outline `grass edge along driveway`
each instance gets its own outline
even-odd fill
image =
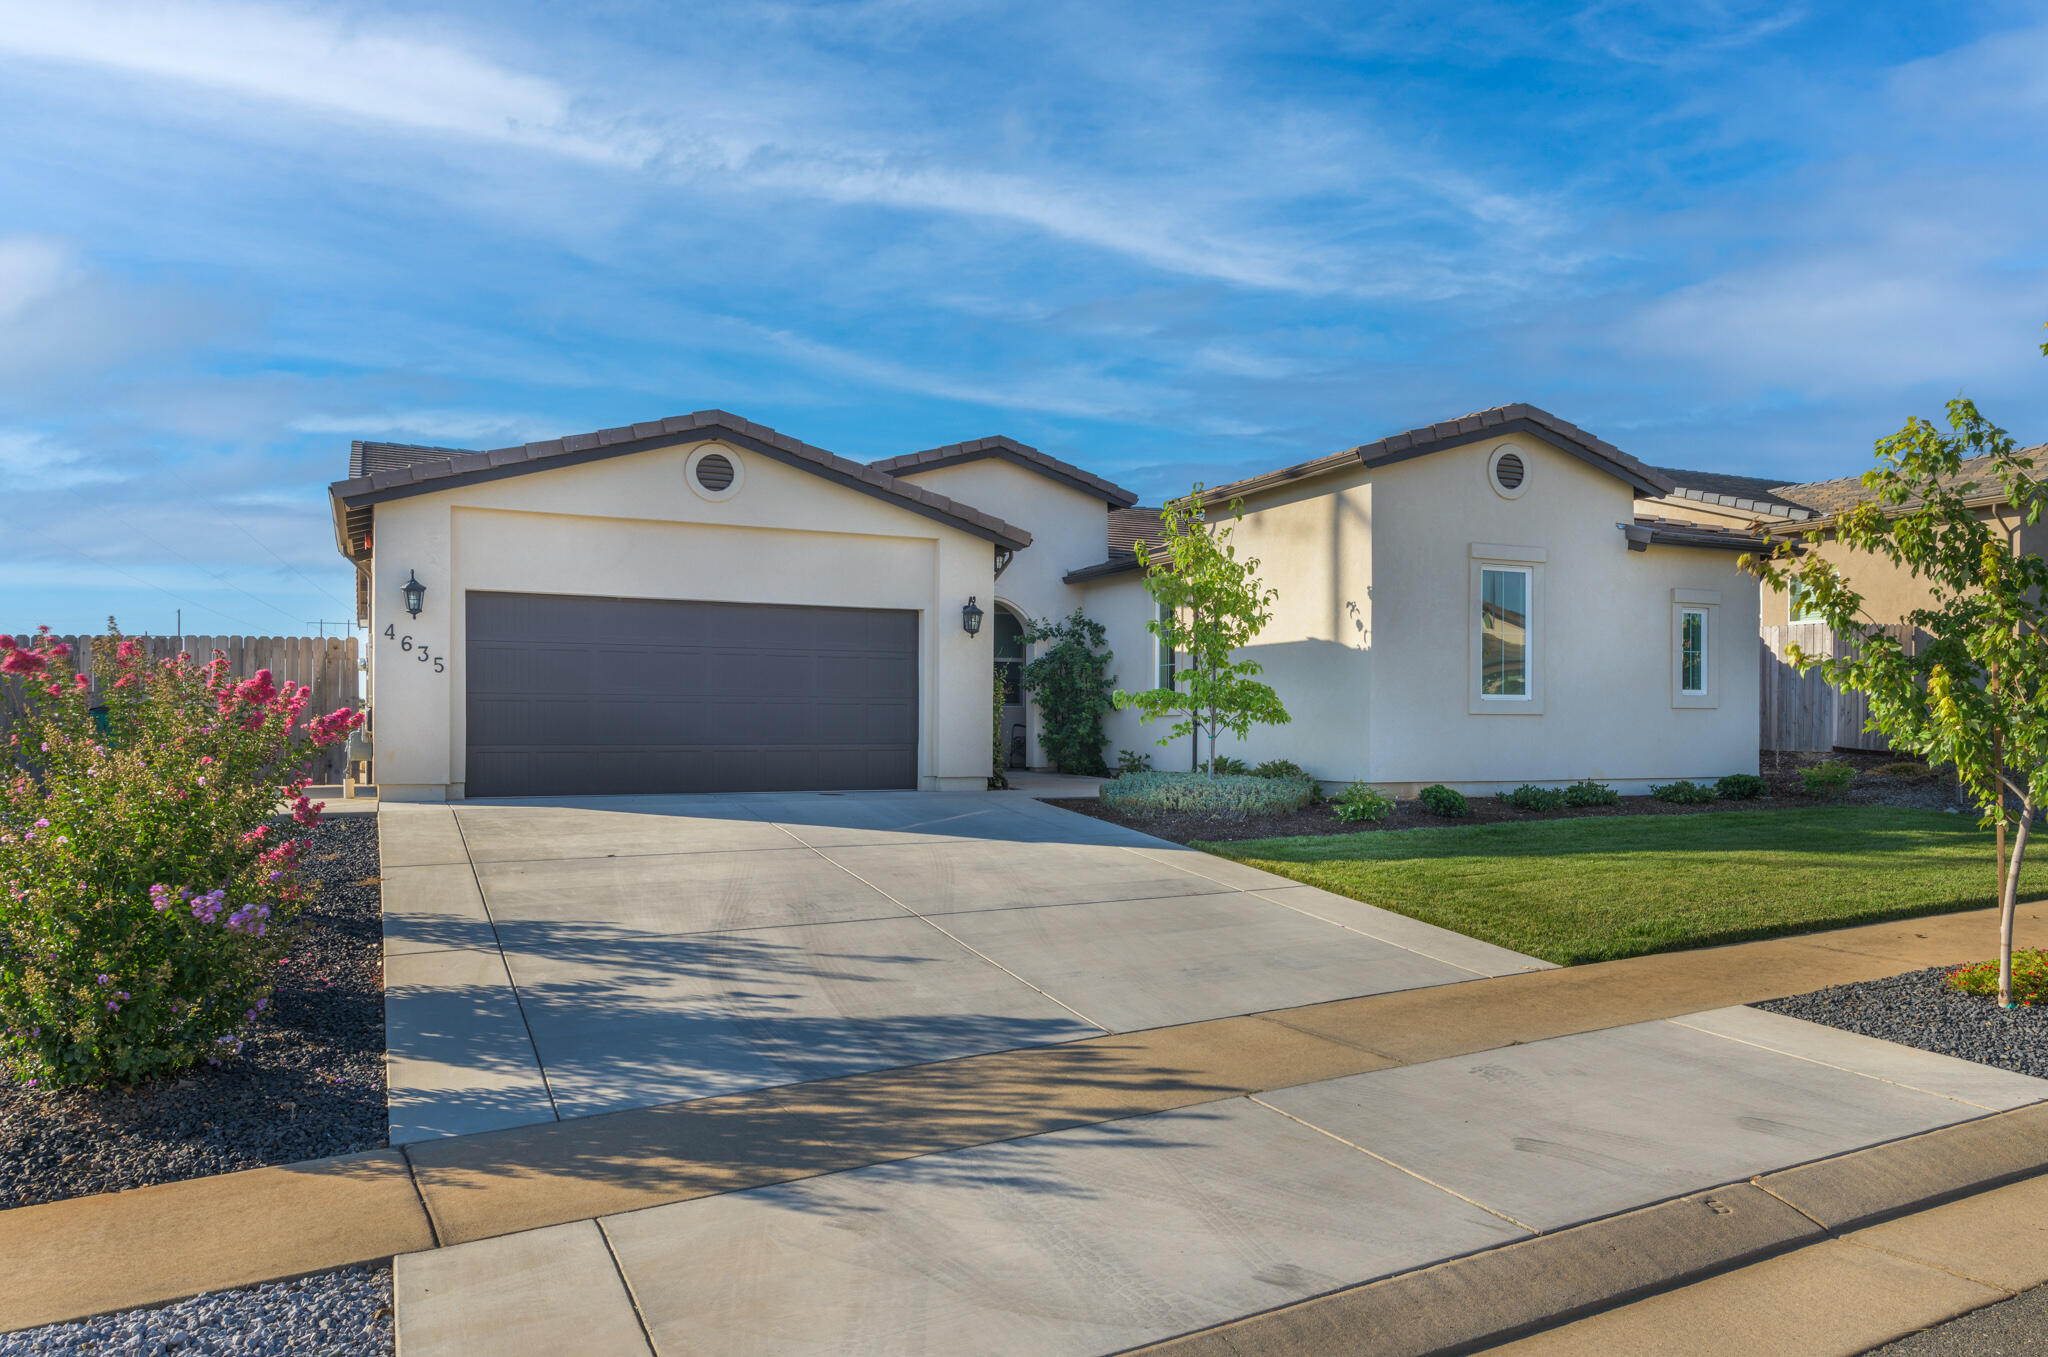
[[[1566,965],[1990,906],[1997,901],[1992,835],[1969,815],[1879,807],[1831,807],[1783,811],[1613,816],[1195,844],[1211,853],[1540,958]],[[2030,857],[2020,899],[2038,897],[2048,869],[2034,866]],[[1985,955],[1995,951],[1995,937],[1986,933]]]

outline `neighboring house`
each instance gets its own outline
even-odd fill
[[[993,663],[1016,663],[1015,627],[1080,607],[1107,627],[1120,687],[1165,682],[1173,668],[1145,628],[1154,614],[1132,546],[1158,532],[1159,514],[1113,483],[1006,438],[984,439],[862,465],[717,411],[489,452],[358,442],[347,479],[330,487],[339,547],[358,566],[380,787],[392,799],[619,792],[980,787],[989,767]],[[1295,718],[1228,751],[1245,758],[1290,757],[1320,778],[1410,789],[1437,780],[1472,790],[1594,776],[1625,788],[1757,767],[1757,587],[1733,562],[1757,541],[1739,530],[1640,516],[1637,502],[1673,495],[1665,476],[1548,413],[1520,404],[1421,429],[1209,492],[1216,506],[1246,501],[1236,540],[1280,597],[1255,653]],[[1108,748],[1150,751],[1157,767],[1186,766],[1191,750],[1123,711],[1110,718]],[[1020,703],[1001,719],[1024,726],[1026,761],[1041,763],[1034,716]],[[417,617],[406,609],[404,586],[415,577],[426,591]],[[978,636],[963,626],[969,600],[982,613]]]
[[[1813,549],[1842,573],[1865,598],[1865,609],[1872,622],[1896,625],[1929,600],[1925,586],[1904,569],[1868,553],[1854,552],[1827,535],[1835,517],[1874,498],[1858,476],[1814,482],[1781,484],[1769,479],[1661,467],[1659,472],[1674,484],[1672,493],[1651,506],[1660,514],[1693,523],[1784,538],[1820,530],[1825,538]],[[1978,483],[1972,500],[1983,517],[1997,520],[2010,535],[2017,551],[2038,554],[2048,547],[2048,524],[2026,526],[2004,504],[2004,493],[1989,476],[1989,457],[1966,459],[1950,484]],[[1773,592],[1762,601],[1761,624],[1775,626],[1810,620],[1796,594]],[[2022,451],[2048,467],[2048,444]]]

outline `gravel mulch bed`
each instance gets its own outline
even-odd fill
[[[272,1004],[237,1058],[175,1076],[107,1090],[35,1090],[0,1084],[0,1209],[382,1147],[387,1135],[380,895],[375,815],[331,815],[317,827],[308,851],[308,875],[320,888],[306,905]]]
[[[1769,811],[1831,805],[1880,806],[1949,810],[1956,806],[1952,783],[1939,773],[1907,778],[1875,771],[1901,761],[1884,753],[1839,752],[1829,757],[1856,765],[1860,774],[1843,799],[1825,802],[1803,794],[1798,769],[1823,761],[1823,755],[1788,755],[1775,765],[1768,757],[1762,775],[1770,788],[1768,795],[1749,801],[1718,801],[1698,806],[1667,803],[1648,796],[1625,796],[1620,806],[1529,812],[1513,808],[1491,795],[1469,797],[1469,814],[1456,820],[1436,816],[1411,799],[1401,799],[1394,810],[1379,823],[1345,824],[1334,819],[1327,805],[1313,805],[1285,815],[1227,818],[1192,815],[1136,816],[1113,811],[1094,798],[1049,799],[1047,803],[1181,843],[1454,827],[1505,822],[1630,815],[1678,815],[1734,811]]]
[[[395,1351],[390,1267],[353,1267],[293,1280],[205,1294],[159,1308],[135,1310],[0,1335],[0,1357],[80,1357],[119,1354],[146,1357],[272,1357],[293,1354],[322,1357],[387,1357]]]
[[[1938,1053],[1957,1057],[2027,1075],[2048,1078],[2048,1009],[2035,1005],[2002,1011],[1992,999],[1955,993],[1942,982],[1950,967],[1937,967],[1881,979],[1832,987],[1798,996],[1758,1003],[1753,1007]]]

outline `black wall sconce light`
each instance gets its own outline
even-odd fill
[[[418,617],[422,610],[426,586],[417,580],[416,572],[409,571],[409,579],[402,587],[407,611],[413,617]]]
[[[962,629],[970,636],[978,635],[985,612],[977,605],[974,597],[970,595],[970,599],[962,609]]]

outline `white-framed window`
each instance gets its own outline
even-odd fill
[[[1788,621],[1796,623],[1824,620],[1813,601],[1809,590],[1797,579],[1790,582],[1788,589]]]
[[[1169,646],[1164,638],[1155,633],[1153,639],[1155,658],[1155,687],[1159,689],[1173,689],[1176,682],[1176,652]],[[1161,624],[1166,624],[1172,619],[1173,611],[1170,606],[1162,602],[1157,605],[1157,617]]]
[[[1483,699],[1498,701],[1528,701],[1532,695],[1530,669],[1531,620],[1533,597],[1533,572],[1525,566],[1482,565],[1479,618],[1481,657],[1480,693]]]
[[[1684,607],[1680,609],[1678,652],[1681,694],[1703,695],[1707,689],[1707,613],[1704,608]]]
[[[1720,595],[1714,590],[1673,589],[1671,606],[1672,706],[1679,708],[1710,708],[1719,706],[1719,649],[1718,626]]]
[[[1543,549],[1473,542],[1470,546],[1468,609],[1469,646],[1468,709],[1473,714],[1540,715],[1544,712],[1543,640],[1544,576],[1547,554]]]

